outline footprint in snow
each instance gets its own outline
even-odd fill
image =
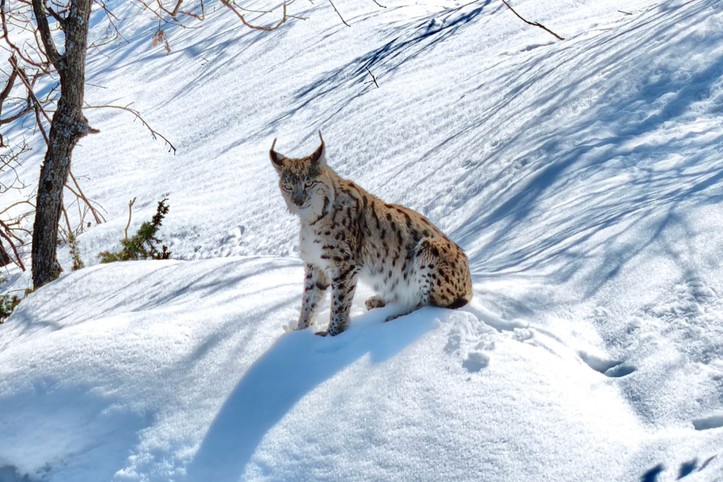
[[[577,353],[580,357],[590,368],[611,378],[620,378],[631,374],[637,370],[637,368],[629,364],[624,360],[606,360],[582,351]]]
[[[473,315],[457,318],[455,323],[449,332],[447,342],[444,348],[445,353],[460,358],[462,367],[470,373],[477,373],[489,365],[490,357],[483,352],[493,350],[495,346],[493,338],[495,331],[480,321]]]
[[[692,420],[694,428],[699,431],[703,430],[707,430],[721,428],[723,427],[723,414],[701,418]]]

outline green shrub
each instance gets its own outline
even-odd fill
[[[159,260],[166,259],[170,259],[171,254],[167,247],[156,236],[164,218],[169,211],[169,207],[166,203],[168,199],[162,199],[158,204],[156,213],[150,222],[144,222],[140,227],[135,235],[129,238],[127,237],[121,240],[122,249],[116,252],[104,251],[99,254],[101,263],[108,263],[118,261],[122,261],[146,259],[154,259]]]
[[[21,298],[16,295],[12,295],[5,293],[0,296],[0,324],[2,324],[12,313],[15,308],[20,302]],[[0,286],[8,281],[5,277],[0,277]]]
[[[0,324],[4,323],[4,322],[12,313],[16,306],[20,303],[21,299],[17,295],[3,294],[0,297]]]
[[[68,235],[68,243],[71,257],[73,262],[72,267],[72,271],[76,271],[85,267],[84,263],[81,258],[76,235],[72,231]]]

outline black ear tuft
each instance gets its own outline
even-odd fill
[[[281,168],[285,159],[286,158],[282,155],[276,152],[274,149],[276,143],[276,139],[274,139],[274,140],[271,147],[269,152],[270,158],[273,164],[277,169]]]
[[[322,136],[321,135],[321,131],[319,131],[320,142],[319,146],[311,156],[311,161],[314,163],[319,163],[319,162],[322,158],[324,151],[324,141]]]

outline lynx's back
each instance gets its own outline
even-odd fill
[[[301,222],[300,243],[301,258],[306,262],[306,280],[298,329],[302,329],[312,324],[320,302],[328,287],[332,286],[331,319],[326,334],[336,335],[348,326],[350,308],[357,281],[361,279],[373,287],[378,294],[367,300],[366,305],[369,309],[395,304],[397,310],[388,320],[404,315],[424,305],[455,308],[465,305],[472,297],[472,287],[467,258],[462,249],[422,215],[404,206],[386,203],[350,181],[340,177],[325,164],[323,140],[312,156],[301,158],[287,158],[274,151],[275,140],[270,153],[272,162],[279,173],[282,193],[290,211],[299,216]]]

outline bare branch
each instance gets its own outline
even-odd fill
[[[329,2],[332,6],[334,10],[337,14],[341,20],[347,27],[351,27],[351,25],[347,23],[335,5],[332,0],[328,0]]]
[[[63,68],[61,61],[62,57],[57,48],[53,40],[46,14],[43,10],[43,4],[42,0],[32,0],[32,4],[34,13],[43,45],[44,46],[46,55],[58,72],[62,72]]]
[[[369,74],[370,75],[372,80],[366,83],[373,83],[378,89],[379,87],[379,85],[376,78],[369,68],[367,67],[366,69]]]
[[[13,68],[9,76],[4,89],[0,94],[0,115],[2,112],[2,108],[4,104],[11,92],[18,74],[17,69]],[[13,54],[8,61],[11,65],[18,65],[14,55]]]
[[[10,248],[13,251],[14,259],[11,261],[15,264],[23,271],[25,271],[25,267],[22,261],[22,258],[18,252],[16,243],[18,244],[22,244],[22,240],[16,236],[11,228],[7,224],[0,220],[0,236]]]
[[[105,44],[111,42],[117,38],[121,38],[123,40],[127,43],[130,43],[122,34],[116,23],[119,19],[110,9],[103,0],[93,0],[105,13],[109,23],[113,30],[115,34],[113,38],[107,41],[103,42],[95,42],[88,48],[95,48]]]
[[[42,104],[35,95],[33,91],[33,85],[35,81],[31,82],[25,73],[24,70],[20,69],[16,61],[11,57],[10,61],[12,66],[17,72],[21,80],[24,84],[27,90],[30,97],[33,101],[35,105],[36,111],[39,109],[43,112],[42,113],[48,122],[51,122],[51,118],[45,111]],[[37,75],[35,78],[37,79]]]
[[[269,27],[253,25],[246,20],[243,14],[239,11],[237,6],[233,5],[229,0],[221,0],[222,5],[223,4],[233,12],[237,15],[237,16],[246,27],[255,30],[268,31],[272,31],[276,30],[288,20],[287,12],[287,2],[283,2],[283,7],[282,18],[274,25]]]
[[[176,150],[175,146],[164,136],[154,129],[146,122],[138,111],[129,107],[130,103],[128,106],[106,105],[101,105],[95,106],[87,105],[83,108],[90,109],[101,109],[105,108],[110,109],[117,109],[125,111],[130,113],[134,115],[150,132],[154,140],[157,140],[157,138],[161,138],[169,147],[169,152],[173,152],[175,155]]]
[[[538,27],[546,31],[561,41],[565,40],[564,38],[549,29],[543,25],[537,22],[531,22],[524,18],[518,13],[514,10],[506,0],[502,0],[503,3],[520,19],[524,22],[530,25]]]
[[[155,2],[158,6],[156,7],[149,5],[146,0],[136,0],[144,9],[149,11],[153,15],[157,17],[163,22],[168,23],[168,20],[161,14],[164,13],[175,20],[180,16],[185,16],[193,18],[202,22],[205,18],[205,4],[204,0],[200,0],[200,13],[194,13],[193,10],[181,10],[180,7],[184,0],[176,0],[177,2],[174,8],[170,10],[163,5],[162,0],[155,0]],[[185,28],[189,28],[181,24],[176,24],[179,26]]]
[[[6,15],[5,9],[6,0],[0,0],[0,24],[2,27],[2,37],[10,49],[24,62],[38,68],[42,67],[42,64],[26,56],[22,49],[21,49],[14,44],[10,38],[7,26],[11,24],[10,20]],[[30,31],[26,26],[23,30]],[[31,33],[36,34],[34,30]]]
[[[95,209],[91,201],[87,197],[82,190],[74,174],[70,170],[69,176],[73,182],[78,192],[76,192],[66,185],[75,195],[78,199],[83,201],[90,211],[94,218],[96,224],[100,224],[105,222],[105,218]]]

